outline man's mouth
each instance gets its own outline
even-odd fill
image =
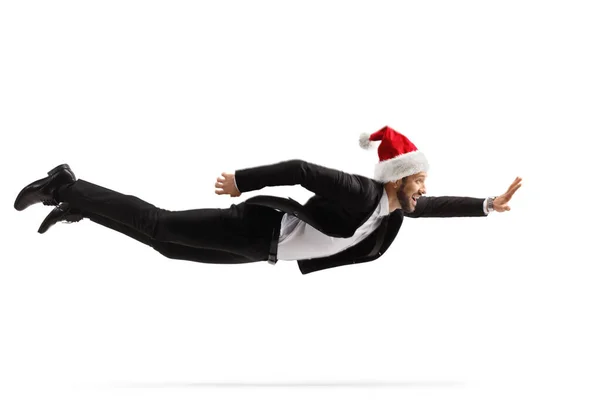
[[[416,206],[417,201],[420,196],[417,194],[416,194],[412,196],[413,205]]]

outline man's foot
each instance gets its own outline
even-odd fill
[[[56,192],[59,187],[75,182],[76,178],[74,173],[70,168],[68,164],[62,164],[47,172],[49,176],[35,181],[24,187],[18,195],[14,203],[14,209],[21,211],[32,205],[40,202],[46,205],[58,205],[56,198]]]
[[[56,223],[62,221],[69,223],[76,222],[80,221],[83,217],[81,213],[76,210],[73,210],[68,203],[63,202],[52,210],[47,216],[41,224],[38,231],[41,234],[45,233],[48,229]]]

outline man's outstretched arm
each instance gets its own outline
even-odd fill
[[[514,194],[521,186],[522,178],[517,177],[509,187],[507,191],[503,194],[494,198],[489,198],[485,199],[481,198],[444,196],[440,197],[426,196],[422,196],[418,201],[414,212],[404,214],[408,217],[414,218],[425,217],[466,217],[485,216],[488,214],[487,202],[492,199],[492,210],[498,212],[510,211],[510,207],[508,204]]]

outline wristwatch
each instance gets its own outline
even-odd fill
[[[494,196],[492,197],[488,197],[487,200],[487,209],[488,213],[492,211],[494,211],[493,202],[496,198],[498,196]]]

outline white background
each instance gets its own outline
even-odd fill
[[[0,282],[0,397],[7,399],[59,399],[334,398],[475,399],[598,398],[600,369],[599,278],[597,255],[597,151],[599,96],[598,15],[589,2],[445,2],[273,2],[122,1],[3,2],[0,8],[0,91],[2,256]],[[215,265],[169,260],[147,246],[87,220],[72,225],[58,224],[41,236],[36,229],[51,208],[36,204],[19,214],[12,206],[19,189],[65,161],[79,177],[171,210],[228,206],[258,194],[253,192],[234,199],[214,194],[214,180],[222,172],[296,158],[371,176],[378,152],[358,148],[360,132],[373,132],[387,124],[407,135],[430,159],[428,194],[484,197],[503,193],[518,175],[524,179],[509,212],[484,218],[407,219],[389,251],[379,261],[301,275],[295,262]],[[312,194],[300,187],[266,188],[259,193],[292,196],[301,203]]]

